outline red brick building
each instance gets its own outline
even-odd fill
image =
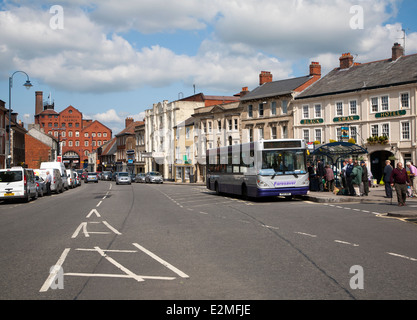
[[[42,94],[39,90],[36,94],[36,105],[35,124],[39,124],[45,133],[52,135],[60,141],[62,150],[61,154],[62,160],[67,167],[78,168],[82,168],[87,167],[88,159],[88,154],[94,151],[100,146],[112,138],[112,131],[107,127],[98,121],[94,121],[89,119],[83,119],[82,113],[71,105],[59,113],[55,112],[53,103],[44,103]]]

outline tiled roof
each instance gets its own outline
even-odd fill
[[[296,89],[304,84],[312,78],[312,76],[303,76],[305,77],[300,77],[288,79],[269,82],[265,83],[243,96],[240,100],[243,101],[253,100],[265,98],[282,95],[290,94]]]
[[[417,54],[404,56],[394,61],[390,59],[355,65],[347,69],[336,68],[330,72],[324,77],[315,83],[296,97],[297,100],[326,95],[336,94],[373,89],[382,87],[386,87],[411,83],[417,83]]]
[[[144,122],[142,121],[136,121],[134,122],[133,122],[125,128],[122,131],[115,135],[116,137],[125,134],[134,134],[135,128],[137,126],[144,124]]]

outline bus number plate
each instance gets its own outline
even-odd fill
[[[280,196],[291,196],[291,193],[280,193]]]

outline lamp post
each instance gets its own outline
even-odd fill
[[[15,71],[9,78],[9,97],[8,124],[8,152],[8,156],[6,161],[7,163],[7,167],[10,168],[11,166],[12,161],[11,156],[11,90],[13,86],[13,76],[17,73],[23,73],[27,76],[27,80],[23,86],[24,86],[29,90],[32,86],[32,85],[26,72],[22,71]]]

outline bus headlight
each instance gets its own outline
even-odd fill
[[[258,187],[264,188],[269,186],[263,181],[259,180],[258,180],[257,183]]]

